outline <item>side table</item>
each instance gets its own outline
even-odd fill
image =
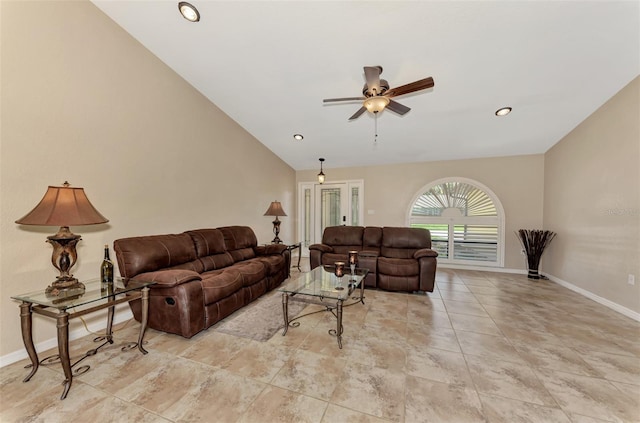
[[[84,293],[68,297],[51,297],[46,295],[44,289],[34,292],[10,297],[21,302],[20,311],[22,336],[25,347],[31,361],[31,371],[22,382],[28,382],[37,371],[40,364],[52,364],[59,359],[65,375],[63,392],[60,399],[65,399],[71,386],[73,378],[73,368],[84,359],[97,353],[99,349],[108,343],[113,344],[112,330],[115,307],[118,304],[140,299],[142,303],[142,320],[137,343],[130,343],[121,349],[128,350],[137,346],[141,353],[148,354],[142,345],[148,317],[149,286],[156,283],[130,280],[125,284],[124,278],[115,278],[114,285],[108,288],[97,279],[83,281],[85,288]],[[89,351],[74,363],[70,363],[69,348],[69,320],[104,309],[108,309],[106,335],[95,340],[105,340],[100,346]],[[32,313],[56,319],[57,327],[58,355],[49,357],[39,361],[32,337]],[[84,365],[75,370],[75,374],[81,374],[89,370],[90,366]]]
[[[298,254],[297,265],[293,265],[290,267],[296,267],[300,272],[301,270],[300,263],[302,250],[301,252],[301,242],[297,242],[297,243],[287,245],[287,250],[289,250],[290,254],[295,250],[297,249],[298,250]]]

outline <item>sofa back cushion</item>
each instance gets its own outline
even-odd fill
[[[362,241],[364,228],[360,226],[334,226],[330,227],[326,227],[323,232],[322,243],[333,247],[335,253],[346,254],[349,250],[354,250],[358,251],[362,250]]]
[[[229,226],[218,228],[223,235],[226,248],[229,253],[235,262],[246,260],[256,257],[254,248],[257,247],[257,239],[252,229],[247,226]]]
[[[413,258],[413,255],[418,249],[431,248],[431,240],[430,233],[427,229],[419,228],[397,227],[384,227],[382,230],[382,239],[381,256],[392,258]]]
[[[191,238],[187,233],[122,238],[114,241],[114,249],[117,258],[120,274],[127,279],[142,273],[171,268],[193,270],[199,273],[202,272],[202,264],[197,260],[195,247]]]
[[[365,227],[363,233],[363,250],[371,251],[380,252],[380,248],[382,243],[382,227]]]
[[[192,238],[195,248],[197,256],[202,263],[205,271],[217,270],[232,265],[234,261],[231,255],[227,251],[223,233],[217,229],[200,229],[185,232]]]

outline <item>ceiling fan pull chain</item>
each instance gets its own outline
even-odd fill
[[[377,145],[378,135],[377,123],[378,117],[378,113],[374,113],[374,145]]]

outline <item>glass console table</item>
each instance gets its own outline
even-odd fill
[[[37,371],[40,364],[50,364],[59,360],[62,366],[65,377],[63,392],[60,399],[65,399],[72,383],[73,375],[72,369],[82,360],[97,353],[102,346],[113,343],[112,330],[115,307],[119,303],[129,302],[140,299],[142,307],[142,314],[141,325],[137,343],[132,343],[122,348],[124,350],[137,346],[141,353],[148,354],[142,345],[148,317],[149,287],[155,283],[133,280],[129,280],[125,287],[124,278],[115,278],[114,285],[108,287],[97,279],[83,281],[85,288],[84,292],[80,292],[75,295],[63,297],[55,297],[47,296],[44,289],[29,293],[10,297],[21,302],[20,311],[22,336],[25,347],[31,361],[31,371],[22,382],[28,382]],[[74,363],[70,364],[69,347],[69,320],[104,309],[108,309],[106,335],[95,339],[104,341],[100,346],[89,351]],[[58,355],[52,356],[39,361],[32,337],[32,313],[56,319],[57,327]],[[81,374],[89,370],[89,366],[84,365],[75,370],[75,374]]]

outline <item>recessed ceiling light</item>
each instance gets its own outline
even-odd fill
[[[198,22],[200,19],[200,15],[197,9],[192,5],[186,2],[179,2],[178,7],[179,5],[179,10],[183,17],[188,20],[192,22]]]
[[[299,141],[302,140],[303,140],[304,136],[301,134],[294,134],[293,137],[294,139]]]
[[[510,107],[504,107],[499,109],[495,112],[496,117],[497,116],[505,116],[509,114],[512,110],[512,108]]]

